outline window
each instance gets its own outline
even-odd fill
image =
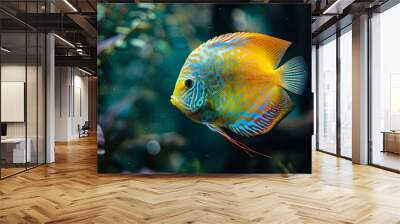
[[[11,15],[0,11],[0,16],[2,20],[0,23],[0,45],[1,49],[0,66],[0,91],[1,89],[0,105],[1,117],[0,121],[1,125],[0,164],[0,178],[4,178],[37,166],[41,164],[45,163],[45,70],[44,68],[46,55],[45,52],[45,34],[15,18]],[[20,11],[19,17],[26,13],[41,13],[41,7],[45,1],[36,1],[32,2],[22,1],[17,2],[13,1],[0,1],[0,7],[8,6],[12,8],[18,7]]]
[[[400,95],[400,64],[398,59],[398,55],[400,51],[400,46],[398,42],[400,38],[400,30],[396,28],[400,19],[400,5],[397,5],[381,13],[373,15],[371,19],[371,81],[370,116],[371,122],[370,129],[372,145],[371,158],[373,164],[397,170],[400,170],[400,105],[398,96]]]
[[[320,44],[318,50],[318,98],[318,134],[318,149],[324,151],[332,153],[336,153],[336,105],[336,78],[337,74],[336,69],[336,37],[334,36],[324,43]]]
[[[340,38],[340,154],[345,157],[352,158],[352,35],[351,26],[350,26],[342,31]]]

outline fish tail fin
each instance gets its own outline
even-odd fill
[[[306,64],[302,56],[298,56],[293,58],[288,61],[278,69],[279,70],[281,75],[280,80],[280,85],[284,88],[288,90],[293,93],[300,95],[303,93],[306,87],[307,75],[307,69]]]
[[[221,129],[218,127],[217,126],[206,123],[207,127],[208,127],[213,131],[218,133],[221,135],[230,142],[235,145],[241,150],[248,154],[252,158],[254,153],[255,154],[265,157],[270,158],[273,158],[269,156],[259,152],[252,149],[246,145],[236,140],[231,137]]]

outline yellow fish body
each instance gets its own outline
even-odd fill
[[[293,108],[292,102],[286,90],[296,94],[302,94],[306,86],[307,70],[303,57],[296,57],[280,66],[280,62],[282,57],[291,43],[287,41],[263,34],[255,33],[238,32],[218,36],[202,44],[189,55],[182,68],[176,83],[174,91],[171,97],[171,103],[194,121],[205,124],[212,130],[222,135],[231,142],[247,152],[259,153],[232,138],[221,129],[226,128],[239,135],[250,137],[266,133],[278,124]]]

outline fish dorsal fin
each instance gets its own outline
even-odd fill
[[[221,35],[213,38],[205,43],[210,47],[219,47],[232,45],[233,46],[240,46],[245,48],[249,48],[249,50],[260,49],[264,51],[266,56],[271,63],[274,69],[278,67],[281,59],[287,49],[291,44],[290,42],[274,37],[265,34],[245,32],[238,32],[234,33],[230,33]]]
[[[271,86],[266,92],[265,96],[260,93],[265,90],[266,89],[257,89],[257,86],[252,86],[253,90],[261,94],[259,96],[253,97],[250,99],[246,99],[252,102],[252,105],[246,105],[246,108],[243,108],[244,112],[239,114],[241,115],[235,118],[231,122],[233,123],[228,126],[230,130],[237,134],[248,137],[260,135],[265,133],[269,131],[285,117],[292,109],[292,103],[288,95],[285,90],[278,86]],[[261,87],[264,84],[260,84]]]

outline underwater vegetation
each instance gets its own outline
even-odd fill
[[[276,122],[276,126],[267,133],[249,138],[239,132],[230,132],[229,135],[261,153],[273,157],[250,156],[240,151],[221,136],[211,131],[205,126],[192,121],[170,103],[170,97],[185,60],[194,49],[213,37],[228,33],[241,32],[254,32],[266,34],[291,42],[278,67],[293,58],[301,56],[304,60],[305,67],[310,67],[310,49],[309,22],[310,16],[308,7],[301,5],[259,5],[172,4],[133,3],[129,4],[98,4],[98,98],[99,102],[98,115],[98,123],[101,130],[99,138],[98,163],[98,172],[145,173],[278,173],[282,172],[301,173],[311,173],[311,137],[313,130],[313,99],[308,80],[303,86],[304,93],[300,95],[288,91],[288,99],[294,104],[285,118]],[[250,83],[248,88],[254,89],[258,86],[254,83]]]

